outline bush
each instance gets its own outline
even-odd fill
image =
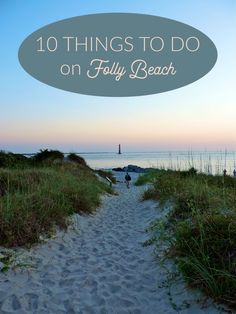
[[[15,168],[13,167],[17,168],[26,166],[31,165],[31,160],[23,155],[20,154],[8,153],[1,151],[0,152],[0,168],[8,167]]]
[[[179,222],[176,228],[176,236],[175,251],[179,257],[179,266],[188,281],[191,285],[200,287],[209,295],[218,301],[229,303],[232,306],[236,306],[236,299],[235,301],[236,290],[236,215],[230,216],[226,216],[221,214],[213,215],[207,215],[196,216],[193,223]]]
[[[111,171],[100,170],[96,170],[96,173],[100,176],[104,178],[106,178],[106,177],[110,179],[114,185],[115,183],[116,185],[116,179],[113,175]]]
[[[153,182],[155,179],[157,172],[157,170],[153,170],[147,171],[149,172],[142,174],[144,175],[140,175],[135,183],[136,186],[140,186],[145,184],[149,182]]]
[[[196,175],[197,174],[197,170],[193,167],[188,170],[186,171],[178,171],[179,176],[183,178],[188,177],[192,177]]]
[[[109,187],[98,180],[92,171],[81,166],[63,164],[62,166],[51,168],[25,169],[21,170],[9,169],[0,170],[0,189],[1,193],[0,200],[0,245],[9,246],[13,246],[31,244],[39,241],[41,234],[50,234],[56,225],[64,229],[67,225],[67,220],[68,216],[74,213],[91,213],[100,203],[100,195],[106,192],[112,192]]]
[[[188,171],[157,171],[153,173],[150,179],[152,186],[144,193],[143,198],[149,198],[158,199],[160,205],[165,206],[171,200],[173,205],[169,215],[163,221],[164,229],[165,233],[173,236],[173,239],[168,239],[169,245],[169,255],[175,256],[180,269],[190,284],[199,287],[204,290],[206,294],[218,301],[227,303],[232,307],[236,307],[235,294],[236,296],[236,182],[235,178],[201,174],[197,174],[193,168]],[[160,239],[157,235],[159,231],[159,227],[154,226],[152,231],[154,235],[151,242],[157,244]],[[156,226],[160,226],[160,222],[156,224]]]
[[[74,153],[70,153],[67,158],[68,158],[68,160],[76,163],[80,165],[88,167],[87,166],[87,164],[85,160],[80,156]]]
[[[61,152],[57,150],[50,150],[46,149],[44,150],[40,150],[40,152],[36,154],[33,158],[34,161],[38,163],[41,162],[49,161],[53,161],[57,160],[62,161],[64,158],[64,154]]]

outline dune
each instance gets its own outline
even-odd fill
[[[78,313],[85,314],[100,313],[131,314],[182,313],[221,313],[213,303],[203,305],[198,301],[199,294],[186,288],[184,282],[180,279],[170,282],[168,278],[169,272],[175,270],[175,264],[169,260],[164,267],[153,253],[153,247],[144,247],[142,243],[149,238],[145,230],[156,217],[163,214],[153,201],[140,202],[140,196],[145,187],[135,187],[133,183],[139,174],[132,174],[132,181],[131,188],[127,189],[123,181],[124,173],[113,173],[117,178],[118,182],[115,188],[120,195],[105,196],[101,206],[94,215],[88,216],[73,215],[73,223],[67,232],[59,231],[54,237],[41,244],[33,247],[29,250],[23,249],[24,253],[34,264],[35,268],[19,268],[0,274],[0,313]]]

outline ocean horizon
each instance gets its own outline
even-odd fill
[[[122,152],[122,154],[118,154],[117,152],[74,152],[84,158],[89,166],[94,169],[110,169],[120,167],[124,167],[128,165],[134,165],[145,168],[157,168],[179,170],[186,170],[192,167],[196,168],[200,172],[211,174],[222,174],[224,169],[226,169],[228,175],[233,175],[233,172],[236,167],[236,151],[220,150],[222,151],[213,150],[209,151],[205,150],[194,150],[190,151],[186,150],[176,150],[168,151],[161,150],[159,151],[152,151]],[[34,153],[24,154],[25,155],[33,157]],[[65,156],[70,153],[66,152]]]

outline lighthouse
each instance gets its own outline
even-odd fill
[[[118,154],[121,154],[121,144],[119,144],[118,150]]]

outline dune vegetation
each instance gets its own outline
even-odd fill
[[[141,176],[136,183],[138,186],[148,182],[152,185],[143,193],[143,199],[152,199],[157,200],[161,208],[166,208],[168,213],[163,220],[155,220],[149,230],[151,237],[146,244],[160,245],[160,241],[164,241],[168,248],[166,255],[175,259],[180,270],[191,287],[198,287],[214,300],[228,304],[232,308],[236,308],[236,196],[236,179],[229,176],[216,176],[199,173],[193,168],[188,171],[156,170]]]
[[[10,247],[28,245],[38,242],[42,236],[48,236],[54,231],[55,227],[66,228],[68,224],[68,217],[75,213],[92,213],[99,204],[101,195],[105,193],[112,193],[112,189],[106,184],[100,181],[94,171],[87,166],[85,161],[79,156],[71,153],[66,159],[61,152],[57,151],[43,150],[34,156],[29,158],[17,154],[0,152],[0,246]]]

